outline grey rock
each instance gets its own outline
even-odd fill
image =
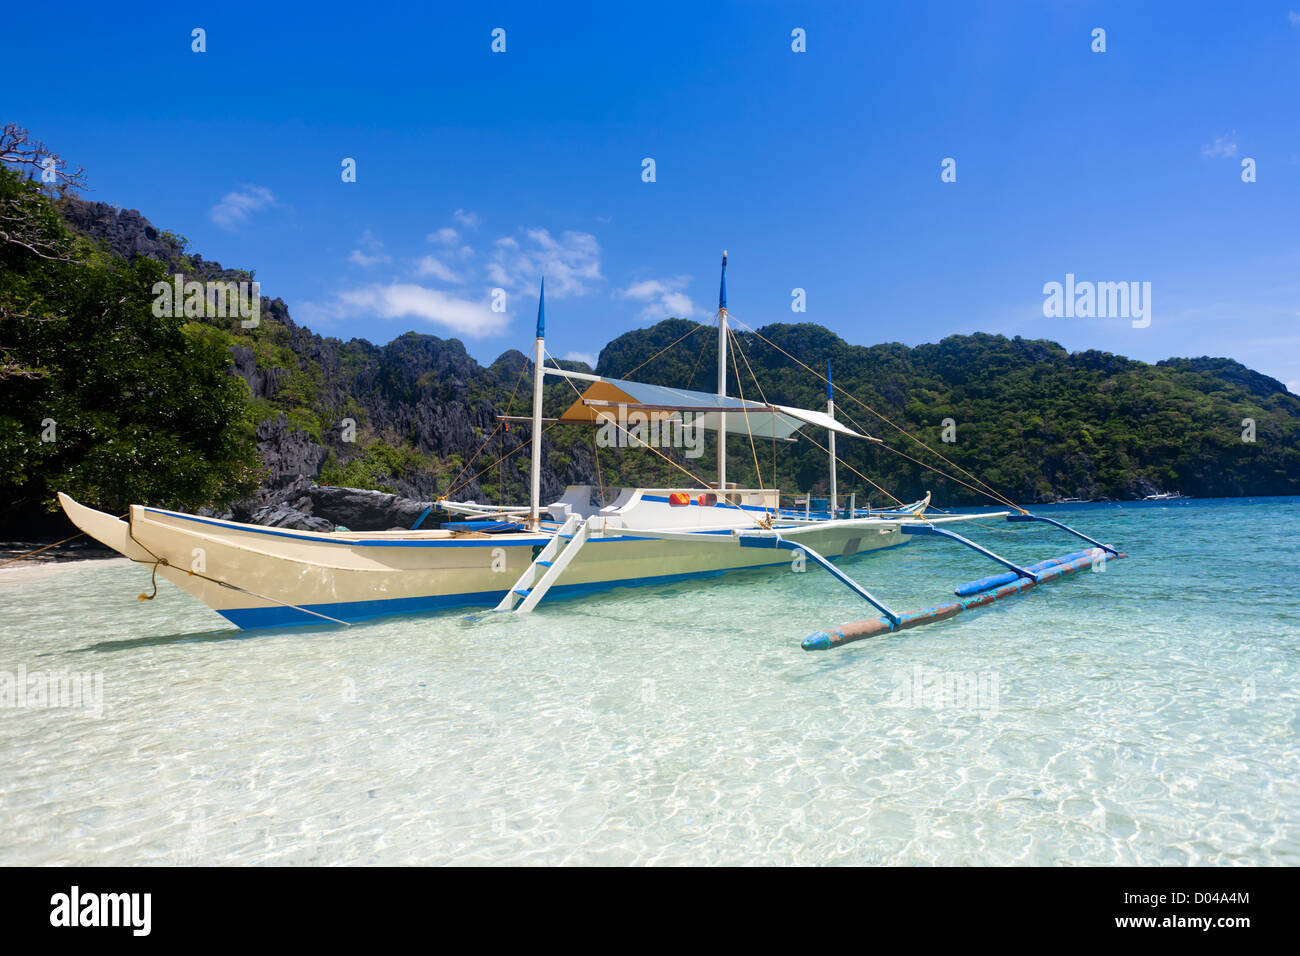
[[[198,254],[185,252],[178,241],[155,227],[137,210],[116,208],[108,204],[70,197],[62,201],[60,212],[64,219],[80,232],[105,243],[111,251],[130,261],[144,257],[162,262],[170,273],[182,272],[186,277],[200,280],[239,280],[248,278],[248,272],[223,268],[220,263],[206,261]]]
[[[233,346],[230,350],[233,372],[247,382],[252,397],[270,400],[276,395],[288,374],[286,370],[276,368],[264,369],[257,366],[255,354],[252,349],[240,346]]]
[[[261,508],[252,514],[251,519],[252,523],[272,527],[321,532],[331,532],[336,529],[333,523],[321,518],[308,515],[284,505],[269,505]]]
[[[409,529],[432,502],[416,500],[382,492],[342,487],[312,485],[310,493],[313,514],[352,530],[372,530]]]
[[[327,449],[316,443],[305,433],[290,427],[287,417],[281,414],[275,418],[262,421],[257,425],[257,438],[258,448],[270,471],[269,483],[273,486],[282,486],[301,477],[316,477],[328,453]]]

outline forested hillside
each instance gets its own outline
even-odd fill
[[[960,473],[883,420],[887,419],[1015,501],[1035,502],[1067,497],[1131,499],[1158,490],[1177,490],[1200,497],[1300,493],[1300,401],[1280,383],[1228,359],[1172,359],[1152,365],[1097,351],[1070,353],[1054,342],[987,335],[956,336],[913,348],[896,343],[866,347],[849,344],[818,325],[778,324],[735,335],[744,356],[728,392],[756,398],[757,385],[771,402],[816,408],[823,405],[825,386],[818,376],[831,363],[841,421],[856,423],[897,450],[961,478]],[[977,503],[982,498],[889,450],[841,440],[838,452],[867,475],[906,499],[934,489],[938,501]],[[601,353],[598,371],[609,374],[636,364],[691,328],[687,323],[673,321],[620,336]],[[783,487],[820,488],[826,456],[806,441],[778,453],[778,477]],[[664,384],[685,382],[696,365],[697,355],[668,353],[638,373],[639,378]],[[683,342],[703,347],[699,367],[711,369],[716,361],[715,336],[703,332]],[[753,456],[744,440],[732,439],[729,467],[753,470]],[[1244,419],[1254,420],[1254,442],[1243,441]],[[953,442],[944,442],[945,419],[951,419]],[[860,488],[864,483],[849,475],[840,480]]]
[[[261,520],[268,505],[300,502],[312,482],[387,490],[423,500],[442,495],[496,502],[526,499],[529,425],[504,425],[496,416],[529,412],[531,367],[523,354],[512,349],[484,368],[456,340],[409,332],[384,345],[322,337],[296,324],[280,299],[263,298],[257,328],[217,316],[157,317],[151,309],[153,283],[177,272],[196,279],[251,279],[253,274],[204,260],[178,235],[155,227],[139,213],[76,198],[77,177],[51,187],[37,181],[10,126],[0,175],[0,321],[0,530],[53,528],[54,493],[60,489],[117,514],[135,501]],[[1018,502],[1041,502],[1064,496],[1130,498],[1162,489],[1202,496],[1300,494],[1300,401],[1276,381],[1225,358],[1181,358],[1150,365],[1103,352],[1069,353],[1053,342],[976,334],[910,348],[902,344],[852,345],[816,324],[776,324],[737,333],[730,394],[813,408],[824,407],[823,369],[833,367],[841,420],[886,440],[888,448],[841,440],[840,490],[885,502],[852,468],[907,501],[931,489],[938,504],[974,504],[986,500],[966,485],[942,478],[906,456],[960,477],[958,465]],[[712,390],[717,335],[674,318],[619,336],[601,351],[597,371],[617,378],[638,367],[637,380]],[[686,476],[661,458],[643,450],[601,449],[598,469],[593,429],[555,424],[544,435],[543,497],[557,497],[566,483],[679,484]],[[826,489],[825,435],[811,433],[794,444],[729,440],[729,479],[792,491]],[[555,415],[575,398],[571,383],[558,379],[547,384],[547,415]],[[699,459],[674,459],[701,479],[713,478],[712,447]],[[1254,441],[1243,441],[1246,418],[1254,422]],[[677,348],[654,355],[683,335]]]

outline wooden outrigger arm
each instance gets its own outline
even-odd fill
[[[1042,521],[1083,539],[1096,547],[1085,551],[1074,552],[1021,567],[961,535],[928,522],[900,524],[900,531],[910,535],[930,535],[956,541],[1007,567],[1008,572],[960,585],[955,592],[960,600],[901,615],[893,613],[855,584],[850,585],[884,613],[884,617],[859,621],[836,628],[816,632],[803,640],[801,646],[806,650],[826,650],[863,639],[948,619],[967,610],[985,606],[1088,567],[1104,566],[1105,562],[1127,556],[1114,548],[1097,541],[1055,520],[1025,513],[1006,516],[1009,521]],[[830,568],[838,577],[844,577],[838,569]],[[830,566],[823,558],[819,563]]]
[[[1098,547],[1091,553],[1074,560],[1044,568],[1036,580],[1020,578],[995,590],[985,592],[969,598],[902,615],[897,622],[882,618],[864,620],[815,633],[804,639],[801,645],[804,650],[826,650],[867,638],[951,618],[967,610],[985,606],[1093,565],[1097,561],[1104,561],[1127,556],[1121,552],[1113,556]]]
[[[831,561],[807,545],[785,539],[778,533],[764,536],[743,534],[738,536],[738,542],[741,547],[759,548],[777,548],[803,553],[851,590],[876,608],[895,626],[899,624],[900,616],[834,565]]]
[[[1054,519],[1025,512],[1020,514],[1012,514],[1007,516],[1007,520],[1011,522],[1022,522],[1039,521],[1047,523],[1078,537],[1108,552],[1115,557],[1119,557],[1119,552],[1107,545],[1101,543]]]
[[[904,534],[913,535],[931,535],[944,537],[961,543],[1005,566],[1017,575],[1038,582],[1038,576],[1031,571],[1021,567],[983,547],[971,540],[955,532],[929,524],[919,524],[901,524],[900,529]]]

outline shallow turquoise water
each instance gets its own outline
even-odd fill
[[[344,629],[239,632],[164,581],[154,602],[136,601],[149,573],[122,560],[0,570],[0,676],[65,671],[102,675],[102,714],[92,706],[0,708],[0,864],[271,863],[865,863],[1300,864],[1300,573],[1296,566],[1300,498],[1044,508],[1132,554],[1101,574],[1085,573],[956,620],[819,654],[799,650],[808,632],[867,616],[859,601],[825,574],[753,571],[718,580],[614,591],[592,599],[545,604],[533,616],[472,621],[459,614],[397,619]],[[941,602],[954,585],[997,569],[949,542],[921,541],[842,566],[899,610]],[[1076,549],[1061,532],[995,523],[970,535],[1024,562]]]

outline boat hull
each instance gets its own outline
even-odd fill
[[[129,524],[59,496],[72,520],[93,536],[139,562],[155,566],[158,574],[208,605],[241,629],[359,621],[388,615],[427,612],[457,607],[496,606],[549,539],[547,535],[520,534],[450,537],[440,531],[363,534],[324,534],[261,527],[136,506],[131,509]],[[648,537],[634,531],[610,533],[587,542],[550,591],[546,600],[613,587],[655,584],[766,566],[791,566],[791,557],[767,550],[738,547],[729,530],[688,541]],[[842,525],[800,534],[800,542],[829,557],[847,556],[907,544],[896,524],[878,523],[868,526]]]

